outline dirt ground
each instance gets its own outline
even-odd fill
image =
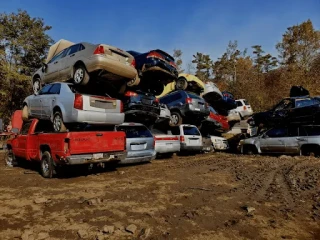
[[[170,159],[156,160],[151,163],[121,167],[114,171],[95,172],[89,175],[77,174],[74,168],[68,170],[74,173],[51,179],[43,179],[32,165],[10,168],[0,164],[0,203],[0,239],[164,239],[281,239],[320,239],[320,160],[312,157],[287,157],[245,156],[222,153],[213,153],[203,155],[176,157]]]

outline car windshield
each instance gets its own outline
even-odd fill
[[[118,126],[116,127],[117,131],[124,131],[126,133],[126,137],[129,138],[138,138],[153,137],[150,131],[144,126]]]
[[[248,101],[247,100],[243,100],[244,104],[246,105],[250,105]]]
[[[195,127],[189,127],[185,126],[184,128],[183,126],[184,135],[195,135],[199,136],[200,134],[199,130]]]

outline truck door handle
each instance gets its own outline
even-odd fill
[[[71,54],[70,57],[76,56],[75,55],[75,54]]]

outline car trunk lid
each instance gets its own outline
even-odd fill
[[[83,110],[88,111],[102,112],[115,113],[120,113],[123,111],[122,108],[122,101],[114,98],[99,96],[82,95],[83,97]]]

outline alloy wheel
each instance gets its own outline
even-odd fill
[[[84,70],[82,68],[78,68],[75,72],[74,77],[74,81],[79,84],[80,83],[81,83],[84,77]]]

